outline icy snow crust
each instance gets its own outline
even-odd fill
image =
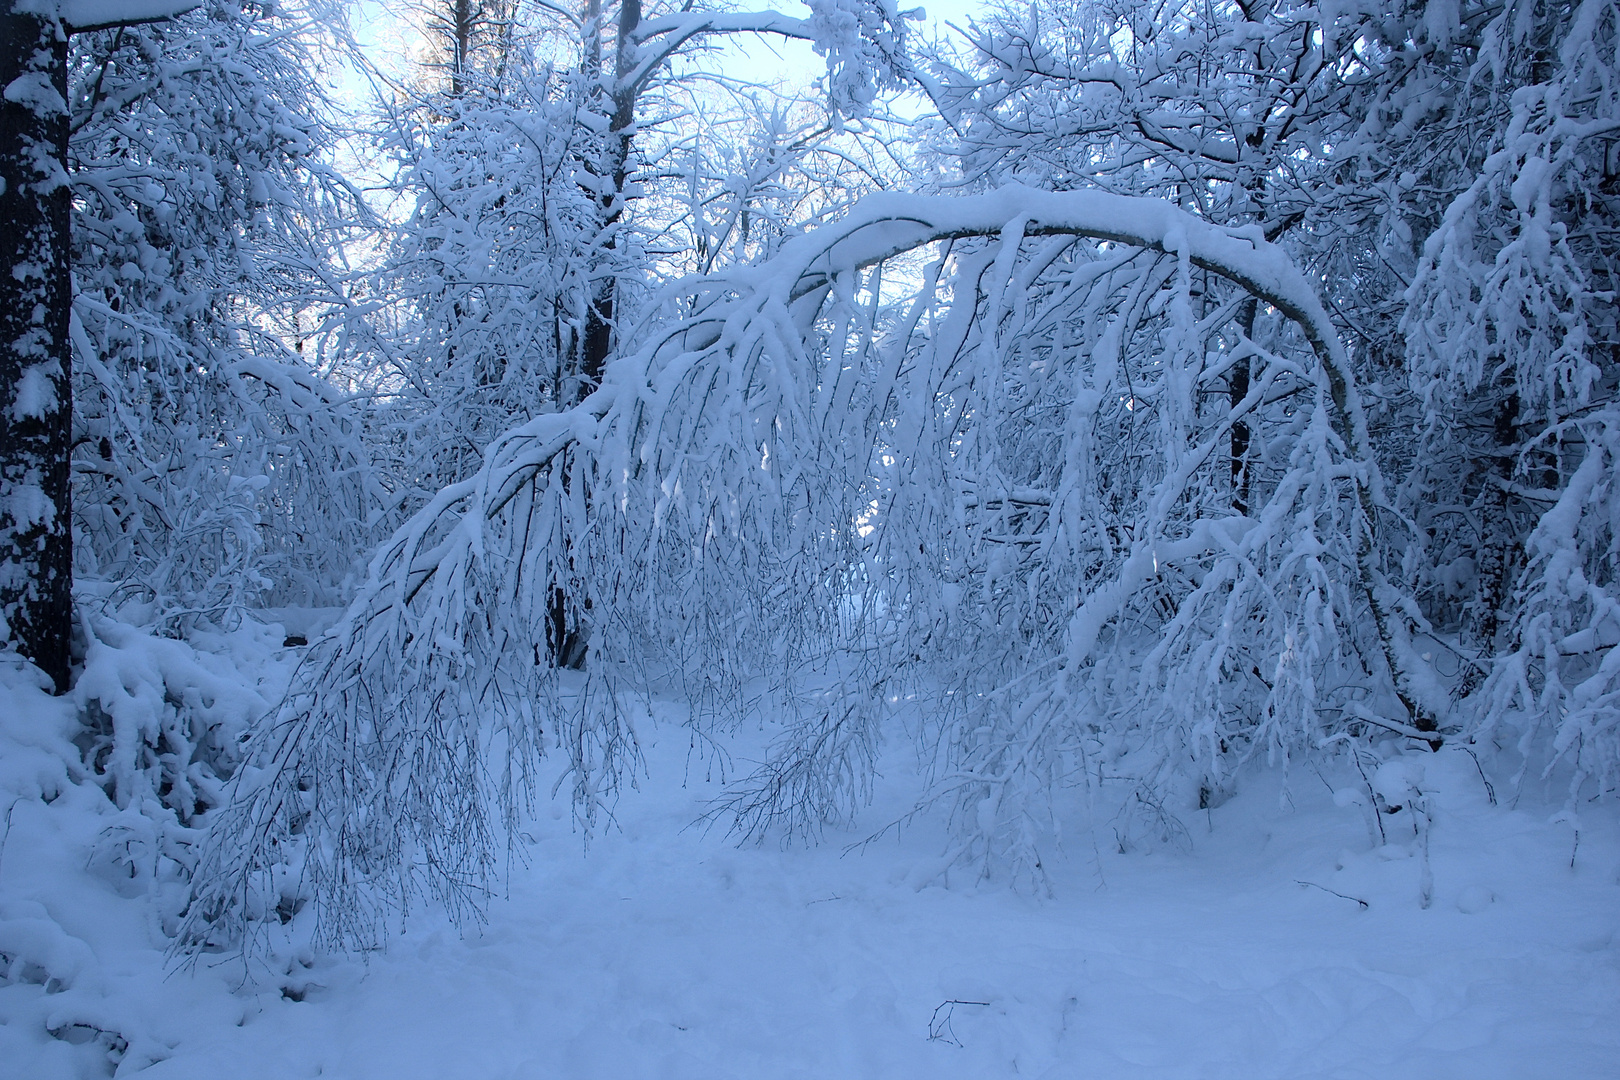
[[[514,867],[483,928],[459,933],[430,912],[415,912],[388,953],[363,960],[305,958],[269,981],[245,982],[239,963],[203,961],[193,972],[166,972],[160,895],[121,896],[116,863],[94,858],[130,811],[119,811],[74,762],[75,713],[11,663],[0,674],[0,776],[5,812],[0,874],[0,1075],[31,1080],[136,1073],[154,1078],[430,1077],[525,1078],[1004,1077],[1607,1078],[1620,1058],[1620,831],[1609,805],[1583,812],[1579,840],[1535,784],[1493,806],[1472,757],[1462,748],[1396,755],[1367,777],[1257,774],[1216,811],[1177,810],[1180,829],[1146,829],[1111,810],[1116,793],[1098,788],[1095,819],[1072,821],[1049,900],[958,877],[920,889],[946,839],[925,823],[844,853],[909,806],[904,790],[820,847],[733,846],[718,829],[688,828],[723,789],[718,765],[695,754],[677,707],[659,702],[640,722],[648,773],[618,807],[617,826],[584,851],[563,806],[545,807],[526,835],[528,868]],[[233,637],[236,667],[260,694],[283,683],[297,651],[271,649],[275,632]],[[1425,861],[1412,815],[1427,806],[1433,904],[1419,906]],[[902,750],[888,771],[906,776]]]

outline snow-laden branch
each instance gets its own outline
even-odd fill
[[[748,12],[721,12],[683,11],[640,23],[631,36],[636,47],[634,65],[618,73],[616,82],[623,87],[638,88],[663,66],[667,60],[692,40],[709,35],[736,35],[745,34],[772,35],[795,40],[815,41],[815,29],[806,21],[772,11]]]
[[[1372,462],[1365,421],[1345,350],[1311,280],[1301,273],[1283,249],[1266,241],[1259,227],[1222,228],[1211,224],[1164,201],[1093,191],[1050,192],[1011,184],[984,195],[934,196],[882,192],[861,200],[837,222],[789,242],[769,265],[749,272],[749,278],[770,280],[778,303],[814,288],[833,274],[868,266],[937,241],[1000,235],[1015,221],[1025,236],[1076,235],[1185,257],[1194,265],[1230,279],[1295,322],[1308,339],[1329,380],[1341,436],[1356,459]]]
[[[830,93],[835,109],[848,115],[870,106],[878,87],[894,85],[911,70],[905,55],[903,22],[919,16],[917,12],[898,12],[891,0],[807,0],[813,14],[805,20],[774,11],[728,12],[686,10],[639,22],[629,36],[635,63],[621,64],[615,79],[620,87],[638,88],[686,43],[702,36],[753,34],[808,41],[827,61]]]
[[[671,295],[728,285],[735,294],[658,335],[656,344],[611,362],[602,387],[571,413],[543,415],[503,435],[491,447],[477,477],[435,499],[385,547],[378,571],[410,565],[414,583],[400,594],[412,598],[432,563],[415,547],[443,514],[459,512],[463,500],[476,494],[484,519],[500,513],[517,485],[551,460],[570,440],[589,440],[616,425],[615,405],[627,399],[655,403],[673,368],[685,369],[665,356],[676,350],[689,358],[717,345],[728,350],[760,343],[760,314],[776,308],[785,313],[806,296],[822,294],[831,279],[942,241],[1003,235],[1015,224],[1024,236],[1074,235],[1186,257],[1193,265],[1227,277],[1297,324],[1322,365],[1337,413],[1333,421],[1352,458],[1364,466],[1374,491],[1377,473],[1347,355],[1312,284],[1282,249],[1264,240],[1257,228],[1221,229],[1160,200],[1091,191],[1049,192],[1011,185],[985,195],[957,196],[878,193],[860,200],[838,221],[786,242],[774,259],[735,273],[670,286]],[[629,340],[648,340],[643,328],[629,335]],[[802,313],[788,320],[803,323]]]
[[[47,0],[36,0],[30,6],[35,12],[48,17],[52,9],[72,31],[88,31],[153,22],[175,17],[200,6],[200,0],[57,0],[56,4]]]
[[[705,33],[732,34],[748,33],[771,34],[794,39],[813,40],[814,35],[807,21],[773,11],[768,10],[752,12],[682,11],[641,22],[635,34],[636,41],[644,43],[662,37],[670,37],[684,41]]]

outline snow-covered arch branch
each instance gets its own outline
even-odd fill
[[[979,237],[1075,235],[1184,257],[1193,265],[1227,278],[1277,310],[1299,327],[1322,365],[1336,410],[1335,425],[1350,454],[1359,461],[1373,461],[1365,421],[1347,355],[1312,282],[1294,264],[1284,250],[1266,241],[1259,227],[1226,228],[1215,226],[1160,199],[1124,196],[1095,190],[1053,192],[1012,185],[985,194],[962,196],[878,193],[858,201],[842,219],[788,242],[772,261],[748,272],[777,303],[787,303],[821,287],[834,274],[868,266],[939,241]]]
[[[329,940],[351,944],[372,941],[390,901],[425,888],[473,909],[493,858],[484,807],[511,805],[510,789],[491,782],[481,762],[489,737],[478,719],[498,704],[508,744],[538,755],[540,723],[570,755],[581,802],[593,800],[634,739],[610,711],[565,717],[545,654],[544,609],[557,587],[589,599],[594,633],[618,635],[586,677],[614,679],[625,643],[676,583],[700,605],[733,589],[754,589],[763,618],[752,631],[769,634],[780,605],[839,604],[829,569],[858,552],[848,491],[866,482],[867,448],[844,446],[844,436],[870,437],[874,413],[849,413],[836,429],[817,426],[815,398],[840,377],[839,345],[820,340],[828,319],[849,321],[853,272],[938,242],[985,237],[1008,267],[1025,237],[1068,235],[1163,253],[1229,279],[1298,324],[1320,365],[1325,412],[1332,412],[1334,479],[1366,525],[1345,525],[1341,562],[1374,611],[1391,673],[1402,677],[1371,542],[1350,545],[1373,521],[1377,475],[1344,351],[1309,280],[1258,234],[1217,228],[1164,203],[1091,192],[1050,193],[1009,188],[977,197],[878,195],[856,202],[842,218],[787,241],[773,258],[748,269],[672,284],[661,313],[624,336],[642,347],[609,359],[600,386],[575,408],[532,418],[491,443],[477,475],[442,492],[382,547],[346,620],[312,651],[306,675],[262,747],[265,765],[228,827],[191,935],[210,933],[202,921],[239,908],[250,878],[273,879],[279,851],[324,834],[307,856],[319,906],[332,917]],[[1158,560],[1138,537],[1129,558],[1083,589],[1068,634],[1085,639],[1152,583]],[[1228,517],[1193,522],[1194,535],[1159,552],[1189,562],[1227,558],[1252,520]],[[1074,647],[1068,663],[1042,661],[1064,679],[1081,673]],[[713,649],[730,648],[732,629],[710,622]],[[368,866],[373,899],[362,899],[352,866]],[[1036,695],[1055,718],[1064,696],[1049,688]],[[1164,490],[1185,490],[1186,472],[1161,481]],[[533,775],[522,760],[506,774]],[[894,377],[899,348],[884,363]]]
[[[1259,226],[1219,227],[1161,200],[1090,190],[1055,192],[1010,185],[982,195],[954,196],[879,193],[861,200],[841,219],[787,243],[776,257],[755,272],[770,302],[784,307],[824,288],[834,275],[876,264],[930,244],[953,239],[1071,235],[1165,253],[1230,280],[1296,324],[1315,354],[1328,387],[1333,427],[1359,471],[1356,484],[1369,528],[1376,528],[1379,508],[1385,505],[1383,485],[1347,353],[1314,286],[1282,249],[1266,240]],[[1386,659],[1411,720],[1434,743],[1433,723],[1413,698],[1401,660],[1394,615],[1383,596],[1371,537],[1358,546],[1363,591],[1375,618]],[[753,308],[759,301],[742,299],[744,308]]]
[[[772,308],[782,317],[797,306],[796,323],[806,324],[805,300],[817,304],[834,277],[877,264],[934,243],[959,239],[1070,235],[1164,253],[1229,280],[1295,323],[1317,357],[1328,392],[1332,426],[1356,468],[1357,492],[1369,530],[1375,529],[1386,496],[1347,354],[1313,284],[1281,248],[1267,241],[1258,227],[1225,228],[1211,224],[1164,201],[1091,190],[1054,192],[1012,185],[984,194],[965,196],[878,193],[860,200],[840,219],[791,240],[769,262],[746,270],[748,285],[728,282],[733,294],[677,327],[648,353],[647,362],[672,346],[687,354],[717,345],[733,348],[756,337],[755,320]],[[1410,721],[1432,741],[1434,726],[1409,686],[1397,618],[1384,595],[1372,536],[1357,544],[1362,591],[1375,619],[1385,658]],[[641,369],[630,363],[624,373]]]

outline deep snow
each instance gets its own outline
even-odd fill
[[[1118,843],[1126,821],[1103,809],[1049,860],[1055,895],[1042,898],[962,876],[916,888],[945,845],[942,827],[927,821],[846,851],[905,808],[906,747],[892,747],[877,807],[818,846],[736,846],[719,830],[691,826],[722,787],[713,761],[698,758],[672,704],[641,722],[647,773],[618,805],[616,825],[584,848],[564,807],[547,805],[530,828],[529,866],[514,869],[485,926],[458,930],[421,911],[386,953],[367,960],[319,958],[278,983],[244,984],[236,962],[177,972],[164,968],[162,903],[152,890],[121,896],[104,857],[110,830],[139,825],[62,766],[75,720],[71,705],[45,696],[13,663],[0,676],[0,779],[6,810],[0,878],[0,1076],[25,1080],[118,1073],[156,1078],[433,1077],[504,1078],[1051,1077],[1612,1078],[1620,1067],[1620,839],[1612,803],[1583,809],[1578,848],[1558,791],[1530,781],[1492,807],[1473,758],[1459,748],[1403,755],[1372,778],[1392,800],[1409,779],[1429,805],[1433,904],[1422,908],[1423,857],[1411,807],[1382,817],[1389,843],[1373,845],[1366,800],[1348,780],[1305,770],[1251,774],[1236,797],[1213,811],[1184,811],[1169,842]],[[285,650],[259,657],[267,670],[292,658]]]

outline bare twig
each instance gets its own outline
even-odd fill
[[[1313,882],[1296,879],[1296,883],[1303,887],[1315,888],[1346,900],[1350,900],[1358,904],[1362,910],[1367,910],[1370,906],[1369,902],[1363,899],[1338,892]]]
[[[964,1045],[955,1034],[951,1022],[955,1007],[959,1005],[986,1007],[991,1003],[984,1001],[975,1001],[951,999],[942,1002],[935,1008],[929,1023],[929,1040],[946,1042],[962,1049]],[[944,1015],[940,1016],[943,1009]]]

